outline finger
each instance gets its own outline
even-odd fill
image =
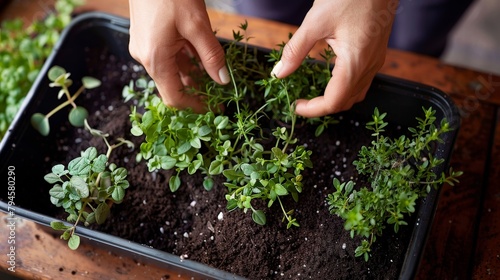
[[[301,64],[304,59],[308,54],[311,50],[314,45],[320,38],[311,37],[310,35],[312,34],[307,27],[307,25],[302,25],[296,32],[285,46],[284,46],[282,54],[281,60],[276,64],[270,74],[279,78],[283,78],[287,76],[297,69]]]
[[[154,79],[163,101],[168,106],[169,106],[181,109],[192,108],[194,112],[199,113],[206,112],[206,106],[200,97],[190,94],[185,93],[185,87],[182,81],[178,62],[176,56],[166,58],[162,63],[156,63],[152,60],[151,66],[158,68],[148,71],[152,73],[160,73],[152,78]]]
[[[213,80],[220,84],[226,84],[230,82],[230,78],[226,63],[224,50],[211,29],[210,25],[205,23],[198,26],[196,30],[178,30],[190,43],[195,49],[204,68]],[[208,15],[207,18],[207,23],[208,22]]]
[[[197,62],[198,61],[194,54],[196,53],[190,51],[187,45],[182,51],[177,54],[176,60],[179,67],[179,74],[182,82],[185,87],[190,88],[194,87],[195,88],[199,88],[199,85],[197,85],[195,79],[201,74],[201,70]]]
[[[315,117],[319,117],[344,111],[349,110],[354,104],[363,100],[370,85],[371,76],[367,75],[357,80],[350,67],[344,67],[344,64],[340,63],[333,68],[332,76],[325,90],[324,95],[309,100],[301,99],[296,101],[296,114],[310,118]]]

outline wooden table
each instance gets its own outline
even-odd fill
[[[389,50],[381,73],[427,84],[443,90],[451,96],[461,111],[461,127],[451,161],[455,169],[464,171],[460,185],[443,187],[434,221],[418,272],[417,279],[500,279],[500,89],[500,77],[444,64],[436,59],[396,50]],[[17,233],[18,248],[16,276],[31,279],[120,279],[124,278],[131,279],[159,279],[166,278],[169,273],[153,266],[146,266],[132,259],[128,259],[85,244],[77,251],[66,250],[66,244],[36,226],[33,222],[23,221],[18,224]],[[253,44],[271,48],[288,39],[288,34],[294,31],[296,27],[248,17],[249,26],[248,34],[254,37]],[[12,0],[0,15],[0,19],[21,17],[27,20],[42,16],[53,1]],[[231,38],[233,29],[246,19],[239,16],[209,9],[212,26],[220,37]],[[128,17],[128,0],[88,0],[78,11],[100,10]],[[0,267],[7,269],[7,243],[2,241],[0,245]],[[7,236],[7,226],[0,226],[0,236]],[[175,275],[170,275],[170,279],[177,279]],[[2,220],[8,217],[1,214]]]

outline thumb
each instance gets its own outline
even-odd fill
[[[213,80],[220,84],[226,84],[230,82],[230,78],[226,63],[224,50],[212,31],[209,26],[207,26],[192,36],[192,38],[187,38],[195,49],[204,68]]]
[[[287,76],[297,69],[311,50],[317,40],[308,36],[308,32],[305,27],[301,26],[292,37],[286,44],[283,49],[281,60],[276,64],[270,74],[279,78],[283,78]]]

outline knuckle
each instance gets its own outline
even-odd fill
[[[224,53],[221,46],[217,44],[212,46],[207,46],[206,49],[202,50],[204,52],[202,56],[203,58],[204,56],[204,63],[207,65],[218,65],[223,62],[224,57]]]
[[[282,55],[282,59],[285,60],[292,60],[298,56],[300,52],[298,47],[293,41],[289,41],[285,46]]]

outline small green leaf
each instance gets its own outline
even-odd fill
[[[61,176],[66,175],[68,172],[62,164],[58,164],[54,166],[53,166],[51,170],[52,172],[53,173],[60,177]]]
[[[67,241],[71,237],[71,233],[70,230],[66,230],[60,237],[62,239]]]
[[[49,80],[53,82],[57,80],[60,76],[66,74],[66,70],[63,68],[59,66],[54,66],[50,68],[48,72],[48,76]]]
[[[62,179],[61,181],[60,177],[53,173],[49,173],[44,176],[44,180],[50,184],[53,184],[58,182],[62,182]]]
[[[88,175],[88,174],[91,170],[90,160],[84,157],[80,157],[73,159],[68,165],[69,173],[72,175]]]
[[[280,196],[287,195],[288,193],[287,189],[282,185],[280,184],[276,184],[275,186],[275,190],[276,194]]]
[[[113,179],[115,182],[119,182],[123,180],[127,177],[128,174],[126,169],[122,167],[121,167],[114,170],[111,175],[112,175]]]
[[[216,128],[220,130],[226,128],[229,122],[229,118],[226,116],[217,116],[214,121],[214,126],[215,124]]]
[[[211,133],[212,131],[210,127],[206,125],[205,125],[201,127],[200,127],[198,131],[198,135],[201,137],[205,136]]]
[[[64,199],[65,197],[65,193],[62,187],[61,187],[57,185],[53,187],[49,190],[49,192],[50,196],[55,198],[58,199]]]
[[[234,199],[229,199],[227,204],[226,207],[227,210],[232,210],[238,207],[238,202]]]
[[[261,210],[256,210],[252,212],[252,218],[254,221],[256,223],[260,225],[265,225],[266,223],[266,218],[265,213]]]
[[[191,149],[191,147],[192,147],[190,142],[185,142],[179,146],[177,150],[178,154],[180,154],[180,155],[185,153]]]
[[[161,164],[161,168],[165,170],[169,170],[176,166],[177,161],[175,158],[168,156],[163,156],[161,157],[160,158]]]
[[[31,119],[31,123],[32,125],[41,135],[46,136],[49,134],[50,130],[50,125],[48,119],[43,114],[39,113],[36,113],[32,115]]]
[[[85,222],[89,224],[92,224],[96,222],[95,217],[95,212],[92,212],[88,215],[87,216]]]
[[[316,128],[315,132],[315,136],[318,137],[322,134],[325,128],[325,126],[324,125],[320,125]]]
[[[218,160],[212,161],[209,167],[209,175],[217,175],[221,174],[224,170],[224,166],[222,161]]]
[[[135,125],[133,125],[131,129],[131,134],[134,136],[141,136],[143,135],[143,131],[142,130],[139,126]]]
[[[82,127],[84,126],[84,122],[88,115],[88,111],[84,108],[80,106],[77,106],[71,110],[68,117],[69,121],[73,126],[78,127]]]
[[[242,177],[244,177],[244,175],[243,174],[232,169],[228,169],[223,171],[223,175],[229,180],[232,181],[237,180]]]
[[[73,250],[79,249],[78,248],[80,244],[80,237],[78,235],[74,234],[72,234],[68,241],[68,247]]]
[[[71,186],[77,191],[78,195],[82,198],[86,198],[90,195],[88,185],[84,179],[78,176],[73,176],[70,180]]]
[[[213,188],[214,184],[214,183],[213,179],[209,178],[205,178],[203,182],[203,187],[204,185],[205,190],[209,191]]]
[[[120,187],[116,186],[113,191],[112,193],[112,197],[114,201],[118,203],[120,202],[124,199],[125,193],[124,189]]]
[[[71,227],[66,225],[62,222],[58,221],[52,221],[50,224],[51,228],[55,230],[63,230],[70,229]]]
[[[175,175],[174,175],[170,177],[169,182],[169,187],[172,193],[178,190],[181,184],[181,181],[179,177]]]
[[[255,169],[252,165],[248,164],[247,165],[246,163],[241,165],[241,169],[246,176],[250,176],[255,170]]]
[[[92,161],[92,171],[98,173],[102,172],[105,170],[107,162],[107,157],[103,154],[100,155]]]
[[[82,78],[82,80],[83,86],[87,89],[92,89],[100,86],[101,85],[101,81],[95,78],[86,76]]]
[[[105,202],[101,202],[97,207],[94,212],[95,212],[95,219],[98,224],[103,224],[109,215],[110,211],[110,209],[107,203]]]
[[[201,147],[201,142],[199,138],[193,138],[195,139],[191,139],[190,143],[191,147],[195,148],[196,149],[200,149]]]
[[[94,147],[90,147],[85,150],[85,151],[81,153],[81,157],[83,157],[89,160],[90,161],[94,160],[98,155],[98,152],[96,148]]]

